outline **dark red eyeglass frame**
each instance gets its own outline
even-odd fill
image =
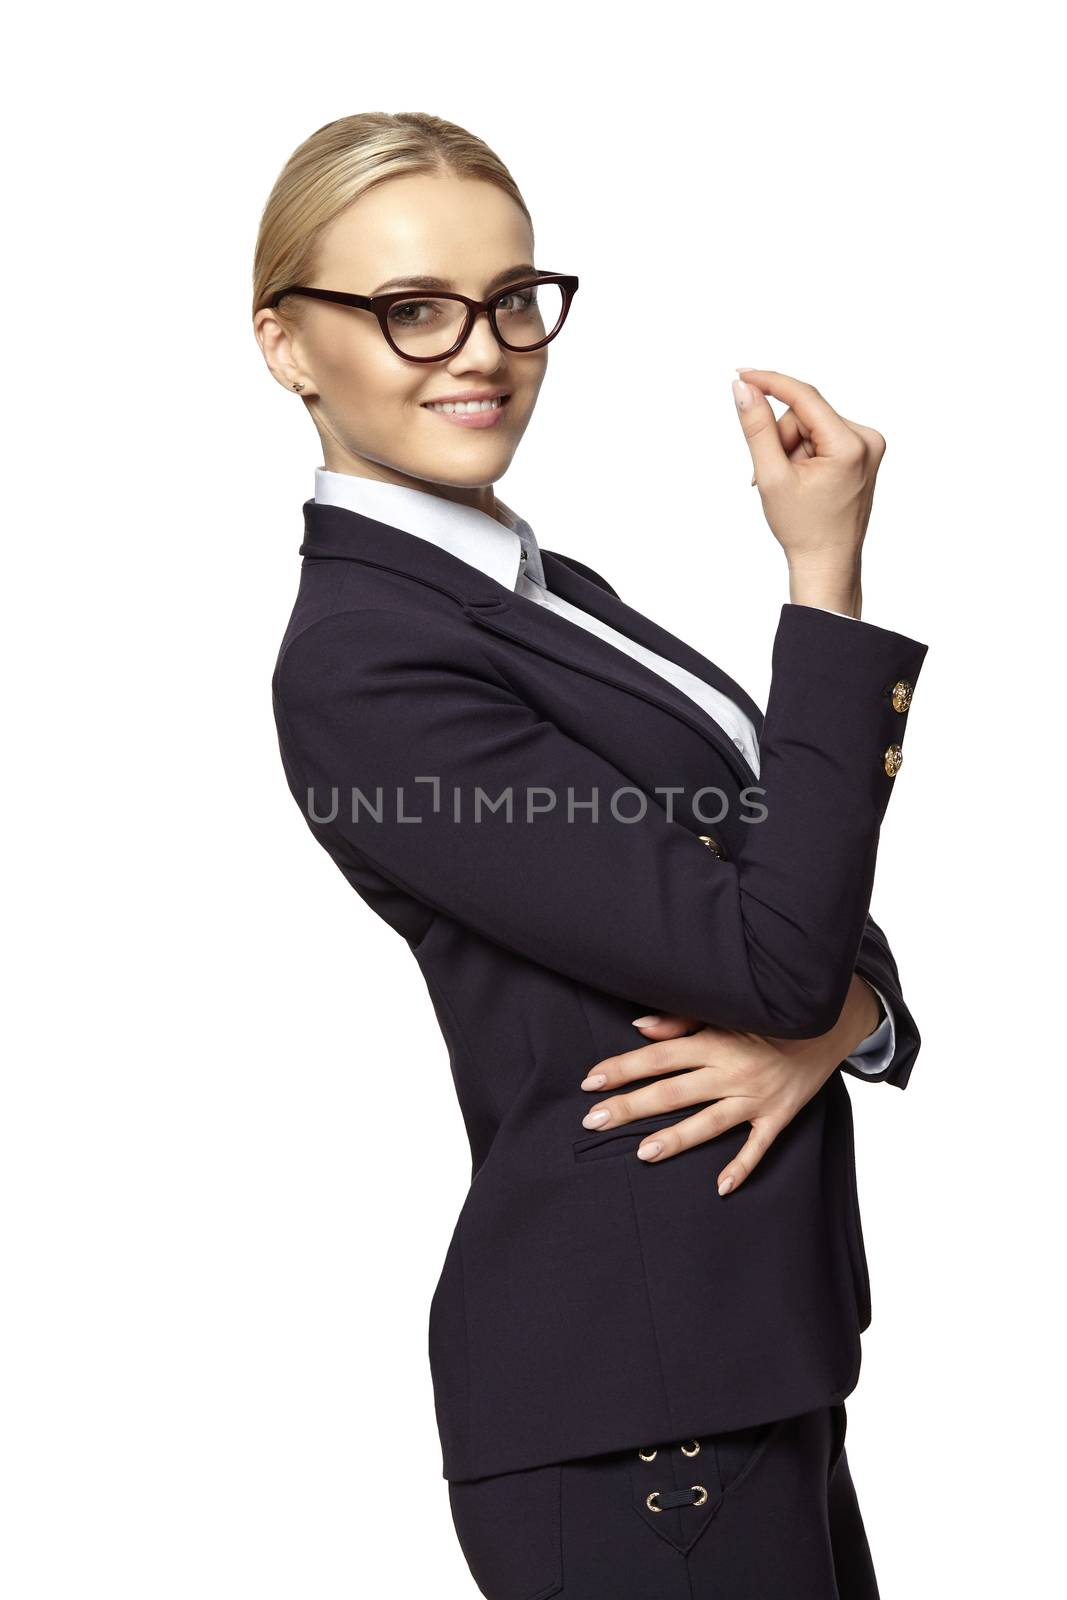
[[[522,354],[541,348],[553,339],[563,326],[579,283],[578,276],[555,273],[539,273],[510,283],[481,301],[453,292],[413,289],[369,297],[351,293],[300,286],[293,286],[276,292],[268,303],[273,308],[287,295],[297,294],[370,311],[376,316],[383,334],[393,351],[403,360],[420,363],[430,363],[448,359],[460,349],[469,336],[478,315],[485,313],[498,343],[507,350]],[[458,338],[451,348],[438,356],[414,356],[398,347],[390,334],[387,321],[389,309],[397,303],[404,303],[423,298],[448,299],[460,302],[466,309],[466,321]],[[562,292],[562,307],[555,327],[534,345],[512,346],[502,335],[496,321],[496,303],[511,293],[543,283],[558,283]]]

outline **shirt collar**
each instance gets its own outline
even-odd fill
[[[545,579],[538,543],[529,524],[497,498],[496,503],[502,519],[427,491],[319,468],[315,470],[314,501],[348,509],[431,541],[515,592],[524,576],[544,589]]]

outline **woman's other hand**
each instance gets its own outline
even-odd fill
[[[872,988],[856,973],[840,1015],[832,1030],[812,1039],[778,1039],[737,1032],[678,1016],[641,1017],[634,1022],[652,1042],[595,1063],[580,1087],[606,1090],[663,1073],[664,1080],[596,1103],[583,1120],[583,1125],[603,1129],[712,1099],[717,1102],[647,1138],[636,1152],[643,1159],[659,1161],[711,1139],[742,1122],[751,1122],[751,1132],[745,1144],[716,1177],[720,1195],[737,1188],[754,1169],[781,1130],[820,1089],[838,1065],[876,1028],[880,1010]],[[588,1120],[598,1112],[608,1113],[597,1123]]]
[[[887,444],[881,432],[841,416],[813,385],[774,371],[744,367],[732,387],[740,421],[749,449],[767,523],[785,551],[789,567],[791,601],[845,612],[858,618],[860,611],[860,557],[871,510],[876,476]],[[774,417],[767,395],[783,400],[788,408],[780,419]]]

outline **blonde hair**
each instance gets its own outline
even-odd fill
[[[319,238],[328,225],[354,200],[389,178],[415,173],[448,173],[492,182],[512,198],[532,225],[529,211],[509,170],[485,143],[458,125],[430,114],[369,112],[341,118],[323,126],[297,147],[278,176],[265,205],[258,230],[253,263],[253,314],[266,305],[279,289],[312,281]],[[296,295],[280,303],[290,321],[297,321],[308,303]]]

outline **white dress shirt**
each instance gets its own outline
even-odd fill
[[[682,667],[662,657],[547,589],[539,548],[531,526],[496,497],[496,505],[504,521],[472,507],[426,491],[318,468],[315,473],[314,501],[345,508],[426,539],[487,574],[507,588],[545,606],[598,636],[667,679],[703,708],[724,729],[758,777],[760,756],[756,734],[750,719],[733,700]],[[847,1059],[861,1073],[879,1073],[888,1065],[896,1049],[892,1012],[884,997],[875,989],[886,1011],[884,1019]]]

